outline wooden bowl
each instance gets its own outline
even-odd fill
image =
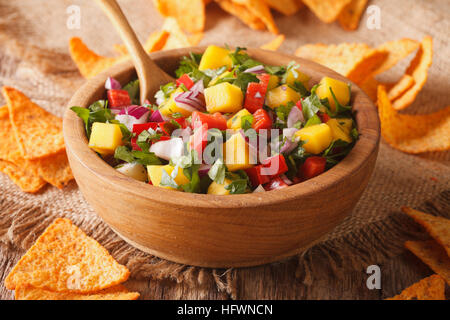
[[[184,193],[160,188],[134,180],[116,171],[88,148],[88,143],[82,121],[68,108],[64,118],[64,135],[70,164],[79,187],[86,199],[107,224],[120,236],[132,245],[153,255],[179,263],[207,267],[231,267],[252,266],[277,261],[301,252],[319,240],[339,224],[350,213],[366,187],[375,165],[379,146],[380,130],[376,107],[357,85],[352,85],[352,96],[360,138],[348,156],[332,169],[311,180],[283,189],[263,193],[223,196]],[[107,76],[113,76],[123,84],[137,76],[130,62],[125,62],[112,68],[90,80],[75,93],[68,106],[87,107],[93,102],[104,97],[105,92],[104,85]],[[256,49],[248,49],[248,53],[254,58],[270,65],[285,65],[294,60],[300,64],[304,72],[312,76],[312,83],[317,83],[324,75],[342,80],[349,81],[333,71],[315,63],[293,56]],[[190,52],[204,52],[204,46],[152,53],[152,57],[165,71],[172,72],[176,69],[180,58]]]

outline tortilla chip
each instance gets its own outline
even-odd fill
[[[10,120],[8,106],[2,106],[0,109],[0,159],[5,160],[12,162],[17,159],[22,157],[20,150],[18,147],[16,138],[15,138],[14,134],[11,134],[13,131]]]
[[[415,84],[415,81],[413,77],[409,75],[405,74],[399,81],[390,88],[389,87],[388,96],[391,101],[392,101],[396,99],[406,92],[409,89]]]
[[[360,87],[369,97],[373,102],[376,102],[377,100],[377,93],[378,87],[380,84],[381,83],[374,78],[372,77],[368,79],[361,84]]]
[[[242,5],[236,3],[231,0],[215,0],[223,10],[231,14],[232,15],[237,17],[251,28],[255,30],[265,30],[265,25],[263,21],[257,16],[250,12],[246,6]]]
[[[379,50],[388,52],[389,54],[387,58],[379,68],[375,71],[375,75],[382,73],[390,69],[394,66],[400,61],[404,59],[419,48],[420,44],[418,41],[410,39],[405,38],[403,39],[387,42],[377,48]]]
[[[268,5],[264,1],[258,0],[232,0],[233,2],[246,7],[254,16],[258,17],[264,23],[266,27],[270,32],[278,35],[279,31],[274,21],[272,14]]]
[[[160,13],[165,17],[172,17],[176,19],[181,28],[188,31],[192,33],[197,33],[203,31],[205,26],[205,4],[203,0],[153,0],[155,6]]]
[[[378,91],[378,109],[381,125],[381,132],[384,139],[393,147],[404,152],[415,154],[424,152],[443,151],[450,149],[450,106],[432,114],[422,115],[417,115],[399,114],[392,106],[387,94],[384,86],[379,86]]]
[[[276,38],[269,42],[261,46],[260,48],[266,50],[274,51],[278,50],[280,46],[281,46],[285,39],[285,37],[282,33],[280,36],[279,34]]]
[[[268,6],[282,13],[287,16],[293,15],[294,14],[299,11],[302,6],[303,8],[304,3],[298,0],[263,0]]]
[[[73,61],[74,61],[83,77],[88,79],[93,77],[117,63],[122,61],[123,57],[115,58],[109,57],[105,57],[98,55],[92,51],[84,44],[80,38],[75,37],[70,39],[69,46],[69,50]]]
[[[18,286],[26,284],[34,287],[53,291],[85,293],[93,292],[112,287],[127,280],[129,276],[128,268],[117,263],[105,248],[78,228],[68,219],[56,219],[44,232],[35,243],[20,260],[5,279],[5,287],[13,291]]]
[[[303,0],[304,4],[322,21],[326,23],[330,23],[336,21],[340,14],[343,10],[352,0]]]
[[[164,46],[163,50],[177,49],[191,46],[189,39],[183,32],[177,22],[175,18],[166,18],[161,30],[168,32],[170,34]]]
[[[56,154],[47,157],[35,160],[30,160],[36,165],[37,169],[37,173],[46,181],[56,187],[60,189],[64,188],[70,181],[74,179],[67,157],[65,150],[64,150]]]
[[[442,217],[438,217],[425,213],[418,211],[408,207],[401,207],[402,211],[412,218],[418,223],[425,228],[429,235],[435,239],[439,244],[441,244],[446,251],[448,256],[450,257],[450,220]]]
[[[413,103],[419,93],[425,84],[427,80],[428,76],[428,70],[432,63],[433,47],[432,38],[427,35],[422,42],[416,57],[412,60],[410,65],[406,71],[406,75],[410,75],[414,78],[415,84],[399,98],[393,103],[394,109],[399,110],[404,109]]]
[[[310,44],[299,47],[296,52],[296,55],[303,58],[311,60],[324,65],[345,76],[355,83],[360,84],[371,77],[387,57],[387,52],[375,49],[374,49],[365,44],[361,43],[355,44],[344,43],[338,45]]]
[[[361,17],[365,10],[368,2],[368,0],[351,0],[351,2],[344,8],[339,16],[339,22],[343,29],[351,31],[351,30],[355,30],[358,28]]]
[[[80,294],[68,292],[56,292],[25,285],[18,285],[15,290],[15,299],[18,300],[135,300],[139,297],[139,293],[135,292],[129,292],[124,286],[120,285],[105,289],[95,293]]]
[[[22,156],[26,159],[35,159],[47,156],[54,153],[64,150],[65,146],[62,130],[62,120],[48,112],[32,102],[31,100],[18,90],[8,87],[3,87],[3,93],[8,105],[10,119],[15,137]]]
[[[404,290],[400,294],[385,300],[446,300],[445,293],[445,282],[443,278],[438,275],[433,275],[423,279]]]
[[[46,181],[41,178],[41,177],[30,170],[18,166],[11,162],[0,159],[0,171],[8,175],[9,177],[22,191],[30,193],[35,193],[39,191],[46,185]]]
[[[415,255],[431,269],[445,279],[446,283],[450,285],[450,259],[443,248],[434,240],[429,240],[427,241],[409,241],[405,242],[405,247],[409,250]]]
[[[169,32],[162,30],[164,31],[156,31],[151,34],[143,46],[145,50],[149,53],[159,51],[163,49],[169,36],[170,36]],[[123,56],[124,55],[128,55],[128,51],[125,45],[123,44],[115,44],[114,46],[114,50]]]

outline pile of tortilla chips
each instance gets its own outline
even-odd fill
[[[384,139],[393,147],[404,152],[416,154],[426,152],[450,150],[450,106],[436,113],[424,115],[410,115],[402,114],[396,111],[405,109],[412,104],[425,84],[428,76],[428,71],[432,63],[432,38],[428,36],[420,42],[410,39],[403,39],[388,42],[378,47],[373,48],[363,43],[353,44],[345,43],[337,45],[310,44],[299,47],[296,51],[296,55],[324,65],[347,77],[361,87],[373,101],[377,101],[381,123],[381,129]],[[405,73],[396,83],[383,83],[377,80],[376,76],[389,70],[415,51],[416,53]]]
[[[409,241],[405,242],[405,247],[415,255],[437,274],[422,280],[391,299],[396,300],[408,300],[412,299],[427,300],[445,300],[445,281],[450,286],[450,220],[442,217],[435,216],[406,207],[402,207],[402,211],[412,218],[424,228],[431,237],[431,240],[419,241]]]
[[[124,61],[129,58],[128,53],[124,45],[115,45],[114,48],[119,55],[115,57],[105,57],[97,54],[86,46],[80,38],[75,37],[70,39],[69,44],[69,49],[72,59],[77,66],[81,74],[86,78],[91,78],[112,66],[116,64]],[[161,30],[153,32],[146,41],[144,45],[145,50],[150,53],[162,50],[168,50],[197,45],[200,41],[203,35],[199,33],[189,37],[183,32],[177,22],[174,18],[167,18],[164,23]]]
[[[120,284],[128,279],[130,273],[126,267],[117,263],[105,248],[74,225],[67,219],[56,219],[44,232],[35,243],[25,254],[11,271],[5,279],[5,287],[10,290],[15,290],[15,300],[136,300],[140,295],[135,292],[130,292]]]
[[[49,113],[34,103],[20,91],[9,87],[4,87],[2,92],[7,102],[7,106],[0,107],[0,171],[8,175],[23,191],[33,193],[37,192],[48,183],[62,189],[73,177],[67,158],[62,131],[62,123],[61,119]]]
[[[346,30],[354,30],[358,28],[359,22],[369,0],[214,0],[223,10],[238,18],[252,29],[259,30],[267,30],[275,34],[279,32],[274,20],[270,9],[274,9],[285,15],[293,15],[306,5],[321,21],[328,23],[339,21],[340,25]],[[195,34],[204,31],[206,18],[206,5],[213,1],[211,0],[153,0],[155,6],[160,13],[165,17],[175,17],[182,29]]]

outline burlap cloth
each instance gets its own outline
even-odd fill
[[[382,142],[375,171],[367,189],[351,215],[322,242],[297,258],[297,280],[311,286],[321,275],[316,263],[329,265],[328,271],[338,277],[343,269],[358,268],[383,261],[400,253],[403,240],[418,232],[411,222],[398,212],[401,205],[424,208],[445,216],[449,215],[450,171],[448,152],[415,156],[404,154]],[[57,115],[62,116],[69,98],[83,81],[68,54],[67,44],[70,37],[79,36],[92,48],[100,54],[113,55],[112,45],[121,42],[109,23],[92,1],[58,0],[24,0],[16,1],[0,0],[0,85],[13,86],[24,92],[39,104]],[[204,284],[215,282],[218,290],[233,298],[237,297],[240,270],[210,270],[176,264],[142,253],[122,241],[94,212],[85,200],[74,182],[62,191],[49,186],[37,195],[24,194],[4,175],[0,173],[0,278],[2,287],[4,277],[20,255],[10,255],[28,249],[43,229],[57,217],[68,217],[107,248],[119,262],[128,265],[135,279],[169,279],[186,284],[197,290]],[[292,54],[300,44],[315,42],[333,43],[362,41],[375,46],[386,41],[407,37],[419,39],[428,34],[434,37],[434,60],[426,86],[409,112],[425,113],[447,106],[450,100],[449,76],[450,64],[449,56],[450,4],[449,0],[373,0],[381,9],[382,28],[378,30],[367,30],[364,19],[358,32],[345,32],[336,25],[324,25],[306,10],[292,17],[275,14],[278,25],[287,38],[280,50]],[[208,6],[207,29],[202,44],[215,43],[257,47],[274,38],[270,33],[252,31],[235,18],[224,14],[216,5]],[[142,41],[160,25],[162,20],[149,0],[122,0],[121,4]],[[73,4],[81,6],[81,30],[69,30],[66,26],[66,8]],[[395,80],[408,62],[403,62],[384,79]],[[3,299],[11,298],[12,294],[0,287]]]

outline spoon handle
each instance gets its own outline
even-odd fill
[[[147,98],[153,98],[153,96],[159,89],[161,83],[169,82],[174,79],[158,67],[153,60],[148,56],[138,39],[121,9],[116,0],[95,0],[108,17],[119,34],[127,49],[135,66],[140,83],[140,100],[142,105]]]

